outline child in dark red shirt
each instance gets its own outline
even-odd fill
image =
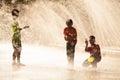
[[[91,46],[88,47],[88,41],[86,39],[85,44],[86,44],[85,51],[90,53],[90,57],[84,61],[83,66],[88,67],[86,66],[92,65],[92,67],[96,68],[97,67],[97,63],[101,60],[101,55],[100,46],[97,44],[95,44],[95,37],[93,36],[88,37],[90,38],[89,41]]]
[[[75,28],[73,26],[72,28],[73,22],[71,19],[67,20],[66,23],[67,26],[64,30],[64,39],[66,40],[67,44],[66,43],[67,56],[68,62],[70,66],[73,66],[74,64],[74,56],[75,50],[75,46],[77,42],[77,33]]]

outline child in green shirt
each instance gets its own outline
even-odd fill
[[[17,64],[21,65],[20,58],[21,51],[22,47],[21,42],[21,33],[20,35],[21,30],[28,28],[30,27],[28,26],[26,26],[22,28],[19,27],[19,23],[18,23],[17,19],[19,16],[19,10],[15,9],[13,9],[12,12],[13,20],[14,22],[12,24],[12,30],[13,34],[12,39],[12,44],[14,49],[13,56],[13,63],[11,64],[15,65],[16,63],[16,58],[17,60]]]

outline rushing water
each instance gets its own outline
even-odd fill
[[[19,18],[21,27],[25,25],[29,25],[30,27],[31,28],[22,32],[22,41],[26,43],[44,44],[45,45],[49,44],[52,45],[57,45],[63,46],[65,43],[63,36],[63,30],[66,26],[65,21],[69,18],[73,19],[74,25],[74,26],[77,30],[78,36],[78,46],[83,46],[85,38],[88,38],[90,34],[91,35],[95,35],[96,37],[96,42],[98,42],[101,46],[114,47],[119,47],[120,45],[120,36],[119,38],[120,32],[120,15],[119,17],[120,11],[120,5],[119,0],[74,0],[63,0],[59,1],[49,0],[39,0],[34,3],[29,5],[19,5],[18,8],[21,12],[20,11],[20,16]],[[11,29],[10,25],[12,18],[9,9],[5,7],[2,7],[0,11],[0,20],[1,18],[0,25],[0,32],[1,30],[0,39],[2,41],[11,41]]]

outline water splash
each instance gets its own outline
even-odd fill
[[[87,11],[90,17],[91,25],[93,26],[92,28],[94,31],[95,36],[97,36],[98,41],[102,44],[108,46],[120,46],[119,43],[120,45],[119,41],[120,39],[118,35],[120,34],[120,32],[119,34],[120,30],[119,26],[120,26],[119,22],[120,22],[119,16],[120,10],[119,12],[120,5],[119,1],[118,3],[117,0],[107,1],[109,0],[102,1],[98,0],[96,1],[92,0],[94,1],[85,0],[86,8],[87,6]]]
[[[112,1],[106,0],[103,1],[99,0],[91,0],[93,1],[87,0],[75,0],[67,1],[69,0],[63,1],[49,1],[47,0],[43,1],[39,0],[41,1],[37,1],[34,3],[33,4],[24,6],[24,10],[21,10],[21,14],[20,18],[21,26],[28,25],[32,26],[31,27],[29,30],[25,31],[23,31],[22,36],[23,42],[25,42],[33,44],[39,44],[60,46],[64,46],[65,44],[65,42],[63,36],[63,30],[65,27],[66,26],[65,21],[69,18],[73,19],[74,25],[74,26],[77,30],[78,34],[78,42],[77,46],[84,46],[84,39],[87,38],[92,34],[96,36],[96,40],[101,46],[118,47],[120,46],[120,37],[119,39],[120,31],[120,27],[119,29],[120,23],[119,25],[120,19],[119,17],[120,11],[119,12],[120,4],[118,0],[110,0]],[[5,34],[1,36],[2,40],[4,40],[4,36],[10,36],[11,34],[10,26],[6,33],[5,31],[6,27],[4,30],[3,26],[5,22],[3,20],[1,23],[0,30]],[[10,22],[10,19],[8,19],[8,17],[4,17],[7,19],[7,22]],[[6,40],[10,40],[10,38]],[[9,18],[10,18],[10,14],[9,17]],[[8,24],[7,27],[9,26]]]

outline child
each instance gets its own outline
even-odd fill
[[[75,28],[73,26],[72,28],[73,22],[71,19],[67,20],[66,23],[67,26],[64,30],[64,38],[67,42],[66,46],[67,54],[68,64],[69,62],[70,67],[73,67],[74,63],[74,56],[75,50],[75,46],[77,42],[77,33]]]
[[[13,19],[12,28],[13,35],[12,38],[12,44],[14,49],[13,56],[13,63],[11,64],[15,65],[16,63],[16,57],[17,59],[17,64],[21,65],[20,58],[21,51],[22,47],[21,42],[21,33],[20,35],[21,30],[28,28],[30,27],[28,26],[26,26],[22,28],[19,27],[19,23],[18,23],[17,19],[19,16],[19,10],[15,9],[13,9],[12,12]]]
[[[101,55],[100,46],[97,44],[95,44],[95,38],[92,34],[89,38],[90,45],[88,48],[88,42],[86,39],[85,44],[86,44],[85,51],[90,53],[90,57],[83,62],[83,66],[86,67],[90,65],[92,65],[93,68],[97,68],[97,64],[101,59]]]

